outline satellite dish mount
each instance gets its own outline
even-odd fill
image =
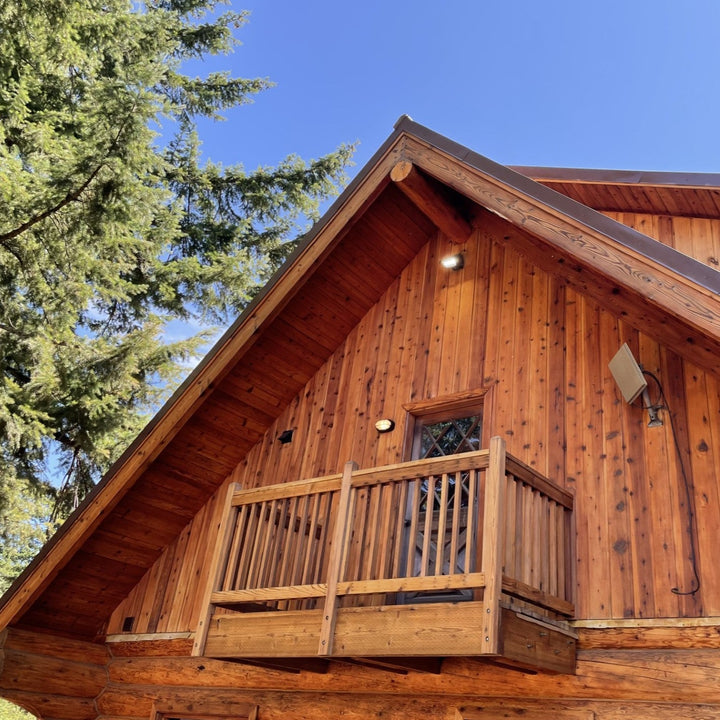
[[[663,426],[663,422],[658,413],[662,406],[651,403],[646,380],[641,368],[635,359],[628,345],[624,343],[609,364],[609,368],[622,395],[626,402],[631,404],[641,395],[645,409],[649,415],[648,427],[656,427]]]

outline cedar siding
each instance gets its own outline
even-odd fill
[[[468,243],[464,271],[440,274],[438,257],[451,248],[440,235],[421,251],[291,403],[228,479],[246,489],[340,472],[345,462],[353,459],[362,469],[403,461],[408,413],[402,407],[414,401],[439,398],[470,389],[489,388],[493,404],[484,411],[487,434],[504,436],[509,452],[575,494],[577,506],[577,617],[601,619],[720,615],[720,570],[710,560],[717,530],[710,518],[720,515],[715,459],[720,456],[720,433],[710,423],[720,419],[720,388],[718,376],[696,367],[542,271],[518,253],[497,243]],[[187,578],[203,579],[222,505],[216,498],[167,550],[139,587],[114,612],[107,632],[119,632],[125,616],[137,617],[137,632],[169,632],[193,630],[199,609],[183,607],[199,599],[187,594]],[[687,513],[670,424],[648,429],[646,413],[623,402],[606,365],[622,342],[628,342],[643,365],[664,380],[666,395],[679,421],[678,428],[700,502],[697,507],[703,586],[695,598],[673,594],[671,587],[690,587],[692,578],[688,555]],[[372,425],[378,417],[393,417],[399,425],[393,433],[378,436]],[[293,442],[283,446],[276,438],[286,428],[294,429]],[[170,577],[159,568],[174,566]]]

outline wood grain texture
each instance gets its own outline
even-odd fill
[[[580,618],[659,617],[720,612],[720,572],[702,559],[711,557],[720,505],[715,458],[720,454],[718,380],[711,372],[673,356],[663,345],[581,292],[565,287],[503,242],[478,231],[476,259],[461,272],[440,276],[436,263],[447,241],[439,235],[414,259],[276,421],[237,468],[233,477],[245,488],[315,477],[325,472],[338,472],[350,455],[363,468],[403,460],[413,416],[405,408],[424,413],[441,391],[459,397],[476,387],[493,387],[493,401],[486,409],[485,430],[506,438],[509,452],[575,493],[577,518],[577,611]],[[649,429],[640,407],[622,404],[606,365],[608,358],[627,340],[644,366],[657,373],[672,391],[673,412],[687,418],[685,459],[697,485],[698,545],[706,595],[696,600],[677,597],[670,589],[689,581],[687,517],[682,496],[682,477],[669,423],[660,429]],[[192,620],[172,621],[164,610],[158,619],[156,631],[194,630]],[[155,570],[133,595],[158,593],[164,575]],[[395,432],[379,436],[372,426],[375,418],[390,416],[398,424]],[[118,632],[124,616],[137,614],[128,601],[114,614],[108,630]],[[203,548],[212,543],[199,523],[192,523],[192,547]],[[449,316],[443,309],[454,283],[461,289],[457,309]],[[294,443],[284,446],[276,442],[280,430],[294,427]],[[179,601],[172,582],[163,591],[167,609]],[[472,322],[463,314],[464,296],[472,297]],[[465,347],[481,348],[477,357],[463,353]],[[686,366],[679,384],[670,379]],[[458,327],[453,333],[446,326],[449,321]],[[192,593],[183,602],[197,602]]]

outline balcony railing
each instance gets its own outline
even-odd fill
[[[555,628],[572,615],[572,495],[506,453],[502,439],[494,437],[486,450],[363,470],[348,462],[342,474],[248,490],[231,490],[228,511],[219,536],[205,610],[198,627],[194,653],[220,657],[444,656],[450,654],[507,655],[501,621],[512,597],[513,614],[525,608],[537,627]],[[571,645],[568,635],[560,631],[559,645]],[[546,650],[557,657],[557,646]]]

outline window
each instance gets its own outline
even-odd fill
[[[481,449],[482,427],[482,416],[479,412],[471,416],[442,420],[434,422],[426,422],[420,419],[416,422],[416,439],[417,447],[413,450],[414,459],[420,459],[444,456]]]
[[[426,518],[429,512],[433,517],[427,526],[422,518],[415,525],[418,529],[414,543],[415,551],[415,575],[424,574],[421,569],[423,550],[426,540],[423,534],[425,527],[432,527],[432,535],[429,541],[431,564],[442,551],[443,565],[442,574],[463,573],[466,560],[473,566],[476,549],[475,522],[472,526],[472,537],[468,537],[468,513],[477,513],[477,496],[473,500],[473,508],[469,507],[468,474],[461,471],[448,475],[448,497],[445,506],[441,502],[441,487],[439,482],[425,481],[420,488],[419,508]],[[481,393],[472,393],[406,407],[414,419],[412,438],[410,445],[410,460],[421,460],[480,450],[483,446],[483,410]],[[459,590],[446,590],[441,592],[407,593],[402,602],[434,602],[472,599],[472,592]],[[449,529],[453,521],[450,511],[443,523],[439,522],[440,508],[454,508],[456,493],[460,493],[458,497],[460,512],[455,518],[459,526],[452,533]],[[450,567],[444,559],[451,557],[450,546],[453,537],[460,542],[453,557],[457,567]],[[408,501],[407,532],[410,532],[410,519],[416,498],[411,497]],[[447,529],[442,538],[437,534],[442,527]]]

